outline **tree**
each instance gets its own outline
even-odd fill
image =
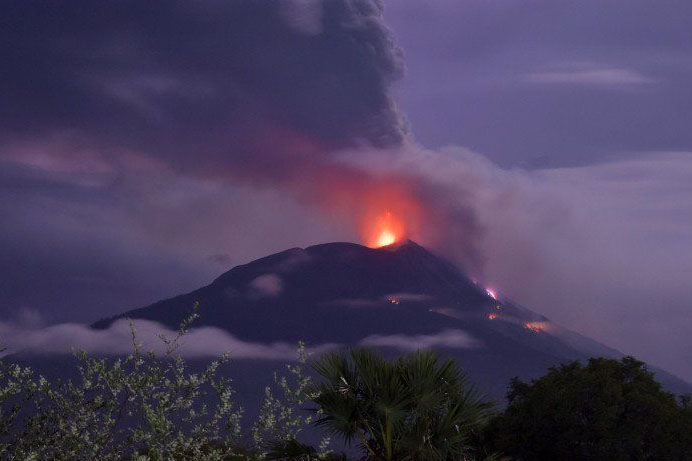
[[[314,364],[314,368],[323,379],[317,388],[314,400],[323,414],[317,421],[317,425],[325,428],[330,434],[342,437],[348,445],[358,444],[368,460],[452,460],[469,459],[475,453],[470,443],[475,434],[479,433],[491,415],[491,404],[479,398],[452,360],[441,362],[433,352],[419,351],[392,362],[387,361],[373,351],[361,349],[346,353],[329,353]]]
[[[182,357],[176,354],[180,341],[197,315],[197,308],[183,323],[174,338],[161,337],[167,348],[164,356],[142,352],[135,330],[131,324],[133,352],[125,358],[93,358],[82,352],[77,353],[79,377],[75,380],[49,382],[29,369],[0,361],[0,460],[84,459],[117,460],[129,459],[136,460],[184,459],[213,460],[230,459],[231,449],[239,437],[242,411],[233,400],[234,393],[229,379],[217,376],[218,368],[229,359],[225,356],[212,361],[199,373],[191,372]]]
[[[299,459],[303,461],[308,461],[312,459],[327,459],[330,454],[329,445],[329,437],[322,438],[317,449],[299,442],[298,437],[305,427],[309,426],[316,416],[305,411],[305,404],[314,397],[313,384],[313,378],[306,373],[305,368],[309,355],[303,342],[298,344],[298,363],[285,365],[289,376],[274,373],[274,386],[265,386],[265,397],[257,420],[253,426],[252,435],[256,450],[267,455],[269,459]]]
[[[269,459],[300,461],[344,461],[346,456],[329,452],[327,439],[323,439],[317,449],[301,443],[296,438],[315,416],[305,411],[304,405],[312,396],[309,391],[313,379],[304,372],[308,355],[302,342],[298,348],[298,363],[287,365],[288,376],[275,373],[274,386],[267,386],[260,414],[250,434],[242,434],[240,424],[243,411],[235,402],[230,379],[219,375],[219,367],[229,361],[226,355],[208,363],[201,372],[193,372],[179,353],[179,344],[191,325],[199,316],[196,304],[192,314],[184,320],[174,337],[159,336],[165,345],[165,353],[143,352],[134,327],[131,322],[132,353],[125,357],[95,358],[82,351],[76,353],[78,375],[76,379],[48,381],[29,368],[6,362],[0,354],[0,460],[64,460],[83,459],[149,461],[159,460],[254,461]]]
[[[689,399],[678,403],[673,395],[665,392],[643,363],[627,356],[621,360],[598,358],[590,359],[587,365],[574,362],[550,369],[548,374],[530,383],[523,382],[516,378],[511,382],[508,394],[509,404],[505,412],[497,417],[489,427],[487,437],[491,446],[518,460],[553,460],[560,459],[583,460],[692,460],[692,434],[689,430],[692,424]]]

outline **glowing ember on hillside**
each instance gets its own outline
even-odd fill
[[[405,233],[405,229],[402,221],[398,219],[390,212],[387,212],[376,218],[372,227],[367,233],[366,242],[367,246],[374,248],[378,248],[396,243],[404,237]]]
[[[548,326],[547,322],[526,322],[524,327],[534,332],[538,332],[546,330]]]
[[[498,315],[493,313],[489,313],[491,314],[488,314],[488,318],[489,320],[493,320],[499,317],[498,316]]]

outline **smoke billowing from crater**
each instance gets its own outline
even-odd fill
[[[469,204],[451,205],[441,198],[447,194],[413,168],[397,171],[369,167],[371,152],[398,163],[412,143],[404,119],[395,104],[389,89],[403,74],[403,58],[382,18],[382,5],[376,0],[342,0],[326,2],[212,2],[200,4],[185,2],[125,2],[97,6],[83,1],[52,10],[28,1],[8,12],[15,28],[2,32],[12,69],[36,68],[46,81],[21,78],[18,71],[5,78],[0,117],[13,122],[0,128],[0,159],[62,172],[94,165],[87,172],[107,174],[106,184],[136,168],[166,169],[180,175],[280,190],[343,220],[344,225],[362,235],[376,217],[391,212],[407,229],[400,233],[429,243],[450,242],[450,231],[465,263],[479,262],[473,242],[479,231]],[[43,21],[41,34],[28,33]],[[46,141],[36,146],[35,137]]]

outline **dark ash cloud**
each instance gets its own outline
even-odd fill
[[[462,262],[478,265],[476,222],[468,202],[452,206],[437,199],[443,192],[413,171],[397,175],[372,171],[363,152],[381,150],[394,157],[409,140],[406,125],[392,98],[391,87],[403,74],[402,56],[382,18],[382,4],[373,0],[348,0],[321,2],[248,2],[123,2],[100,5],[80,1],[57,7],[37,0],[4,7],[0,41],[8,68],[0,77],[0,162],[5,168],[0,184],[5,193],[5,212],[18,218],[7,223],[6,238],[27,249],[12,260],[19,261],[17,276],[0,286],[1,310],[19,301],[30,308],[46,304],[50,296],[22,299],[21,293],[55,278],[57,285],[67,272],[60,268],[75,259],[75,275],[65,287],[80,312],[97,314],[129,297],[116,294],[105,304],[82,293],[94,291],[84,281],[96,273],[109,285],[120,271],[131,273],[141,245],[156,246],[150,278],[163,277],[186,257],[200,265],[195,247],[208,254],[238,252],[220,237],[228,231],[228,241],[239,242],[241,232],[250,232],[261,241],[285,214],[287,199],[318,207],[329,224],[340,223],[341,234],[331,232],[328,238],[358,239],[359,223],[366,215],[390,209],[400,215],[423,215],[411,221],[427,223],[411,233],[425,241],[440,240],[429,231],[452,222],[459,228]],[[273,220],[242,231],[247,212],[229,211],[224,201],[238,205],[240,195],[250,202],[240,208],[258,208],[262,202]],[[211,269],[179,270],[175,278],[199,281]],[[39,250],[39,242],[62,248],[63,261]],[[305,222],[303,210],[288,211],[303,218],[305,227],[324,229],[325,218]],[[281,199],[260,200],[258,190],[280,191]],[[341,159],[344,150],[365,160],[358,165]],[[58,313],[71,308],[59,302],[53,310]],[[218,246],[189,243],[207,239]],[[116,266],[123,259],[120,270],[97,269]],[[245,253],[261,257],[261,249]]]
[[[0,239],[8,250],[0,255],[3,272],[9,274],[0,283],[0,313],[23,307],[45,310],[53,320],[94,318],[202,283],[217,270],[205,267],[198,254],[234,254],[224,264],[262,255],[277,220],[290,222],[283,237],[271,237],[274,251],[296,245],[295,234],[309,240],[346,215],[341,213],[329,220],[311,218],[285,195],[321,202],[325,184],[353,189],[362,185],[361,173],[330,167],[330,151],[362,145],[397,147],[406,137],[406,127],[388,90],[403,73],[401,56],[381,18],[382,6],[377,1],[349,0],[328,2],[240,1],[95,3],[82,1],[61,5],[40,1],[2,4],[0,14],[0,53],[3,57],[0,85]],[[242,235],[253,235],[257,243],[247,246]],[[267,218],[258,216],[254,209],[263,209]],[[260,185],[265,191],[246,189]]]
[[[366,143],[378,146],[398,145],[405,136],[405,127],[389,93],[389,86],[403,74],[401,57],[380,17],[381,5],[371,0],[350,0],[318,3],[320,27],[314,33],[287,19],[287,2],[262,2],[243,0],[201,2],[116,2],[101,4],[79,1],[57,6],[40,0],[4,5],[0,30],[0,52],[5,70],[0,78],[0,143],[6,145],[68,133],[116,156],[123,151],[143,153],[181,172],[275,179],[332,149]]]

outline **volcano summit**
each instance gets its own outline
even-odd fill
[[[145,319],[175,328],[190,314],[193,304],[199,303],[199,318],[195,325],[221,328],[240,340],[257,343],[296,342],[303,340],[311,347],[330,345],[379,347],[391,354],[422,348],[434,348],[445,356],[454,357],[477,385],[496,398],[503,397],[508,381],[515,376],[529,378],[542,375],[547,368],[565,361],[597,356],[620,357],[620,352],[552,323],[545,317],[516,304],[475,283],[449,262],[410,240],[376,249],[350,243],[331,243],[286,250],[231,269],[206,286],[192,292],[161,301],[93,324],[93,329],[106,329],[120,318]],[[692,386],[658,369],[657,376],[671,391],[682,393],[692,391]]]

